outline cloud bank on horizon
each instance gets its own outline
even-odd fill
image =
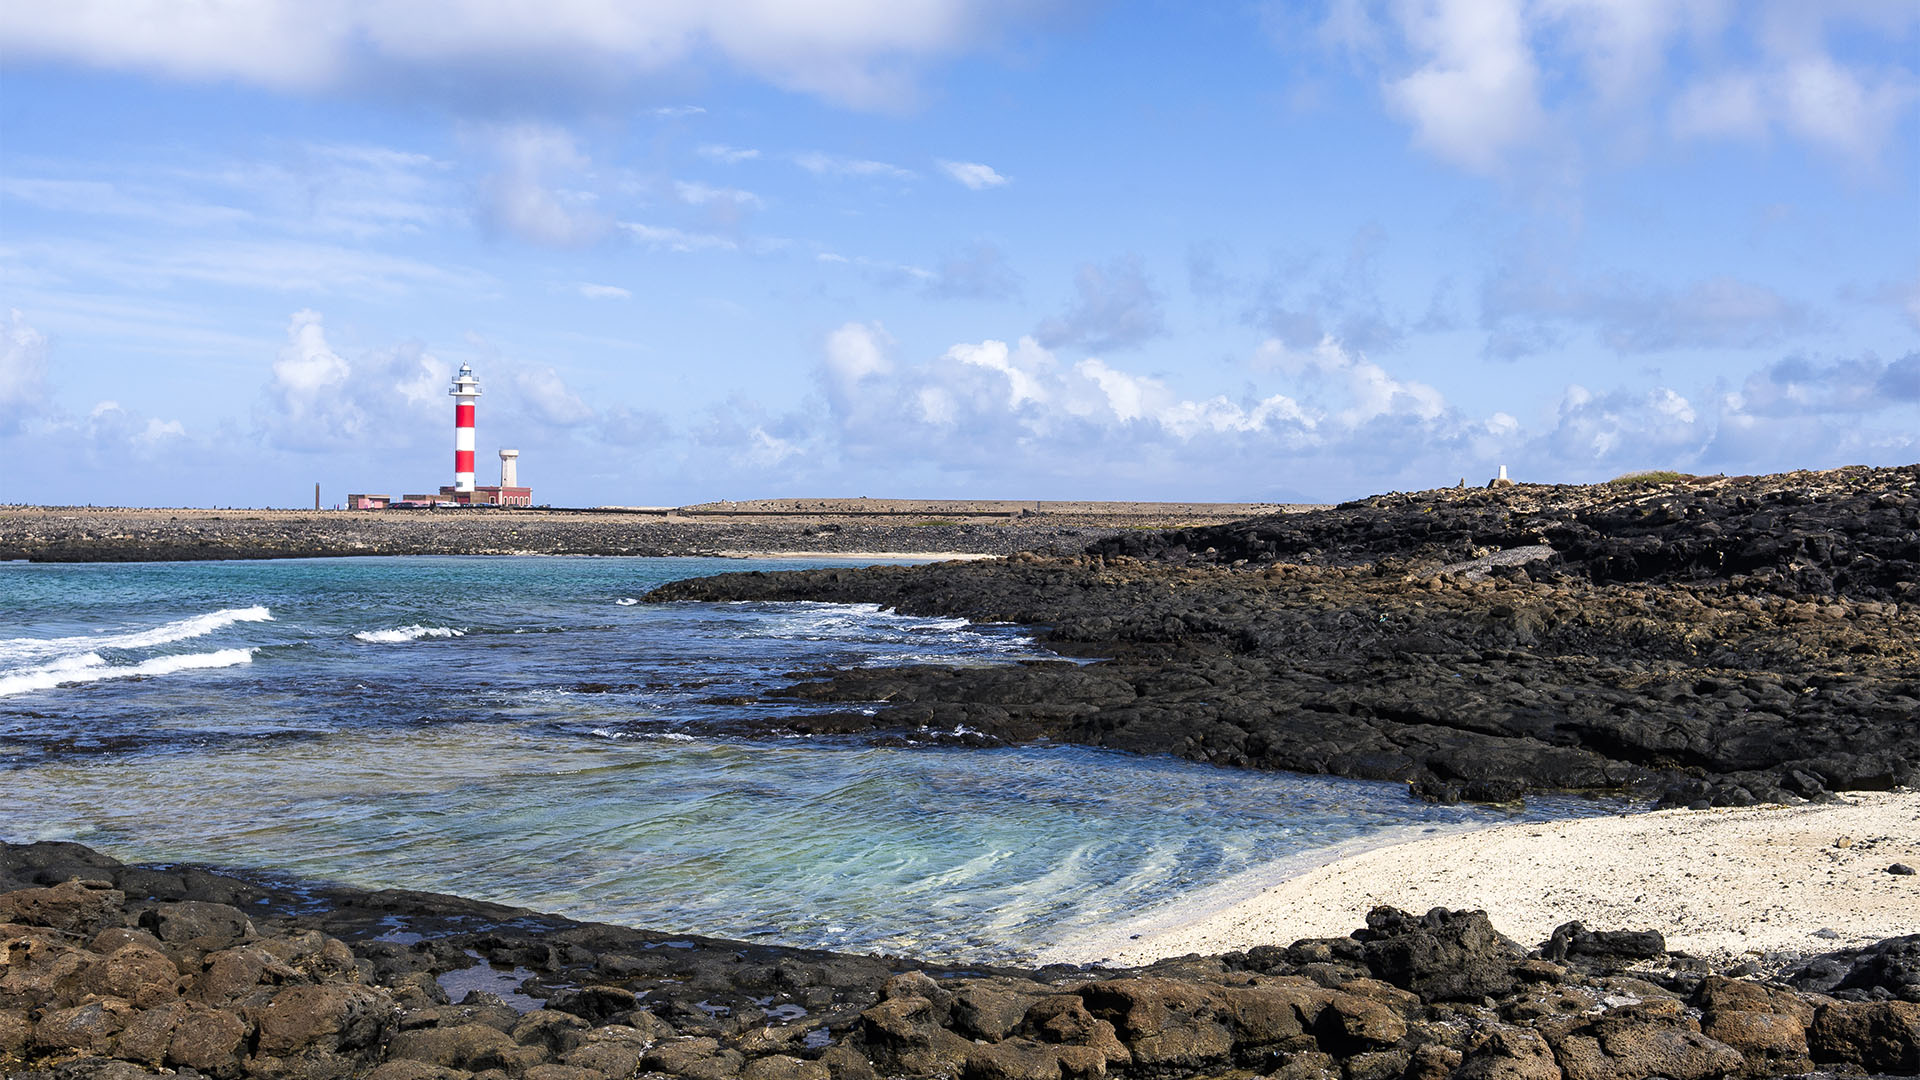
[[[1327,0],[1227,8],[944,0],[526,2],[23,0],[0,8],[6,146],[0,149],[0,445],[12,458],[0,502],[296,505],[312,491],[427,489],[448,479],[446,379],[463,362],[482,375],[480,447],[519,446],[522,478],[553,504],[650,503],[787,495],[1323,500],[1487,478],[1502,463],[1523,479],[1584,482],[1650,466],[1727,473],[1920,459],[1920,7],[1876,0]]]

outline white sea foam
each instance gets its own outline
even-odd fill
[[[641,602],[636,598],[627,597],[616,600],[615,603],[620,606],[635,606]]]
[[[356,632],[353,636],[356,640],[371,643],[399,643],[428,638],[451,638],[465,636],[466,630],[443,627],[431,627],[416,624],[394,629]]]
[[[0,665],[39,662],[45,663],[47,658],[90,653],[100,649],[135,649],[156,647],[210,634],[237,623],[272,621],[273,617],[266,605],[255,605],[250,607],[225,609],[169,622],[148,629],[89,635],[52,638],[22,638],[0,639]]]
[[[63,657],[41,666],[14,670],[0,675],[0,697],[69,685],[132,677],[158,677],[183,671],[229,667],[250,663],[255,648],[230,648],[201,653],[177,654],[155,657],[133,664],[109,665],[95,653]]]

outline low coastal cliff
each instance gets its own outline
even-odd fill
[[[1023,556],[987,563],[719,575],[670,584],[649,600],[801,600],[880,603],[906,613],[1032,624],[1051,648],[1100,663],[1031,663],[1013,667],[828,670],[783,692],[794,700],[884,703],[883,708],[794,721],[803,730],[874,730],[1013,742],[1049,738],[1233,765],[1407,781],[1425,798],[1506,801],[1540,789],[1634,790],[1676,805],[1742,805],[1917,783],[1920,771],[1920,466],[1656,484],[1454,490],[1377,497],[1343,506],[1199,529],[1117,534],[1073,558]]]
[[[432,894],[361,890],[240,877],[185,866],[130,867],[76,844],[0,845],[0,1070],[16,1080],[120,1080],[143,1075],[291,1080],[602,1080],[654,1075],[710,1080],[869,1080],[882,1076],[1039,1080],[1268,1075],[1296,1080],[1624,1080],[1783,1076],[1820,1069],[1855,1075],[1920,1071],[1920,934],[1812,959],[1765,981],[1730,976],[1665,949],[1659,933],[1564,926],[1531,951],[1503,937],[1482,913],[1377,909],[1353,935],[1127,969],[954,970],[892,957],[860,957],[624,929]]]

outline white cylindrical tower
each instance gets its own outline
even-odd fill
[[[456,428],[454,491],[471,495],[475,487],[475,403],[482,390],[469,365],[463,364],[452,381],[450,393],[456,400],[455,420]]]
[[[501,468],[501,477],[500,484],[503,489],[517,486],[517,458],[520,452],[516,449],[501,449],[499,453]]]

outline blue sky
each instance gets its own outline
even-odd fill
[[[501,446],[521,449],[521,479],[553,505],[652,504],[791,495],[1303,500],[1483,481],[1503,462],[1521,480],[1586,482],[1649,466],[1728,474],[1920,459],[1920,9],[1906,0],[1815,3],[1690,0],[1337,0],[1326,3],[661,0],[649,2],[17,0],[0,8],[0,454],[0,502],[300,506],[312,492],[429,490],[451,480],[449,375],[467,362],[483,379],[478,435],[483,483]]]

